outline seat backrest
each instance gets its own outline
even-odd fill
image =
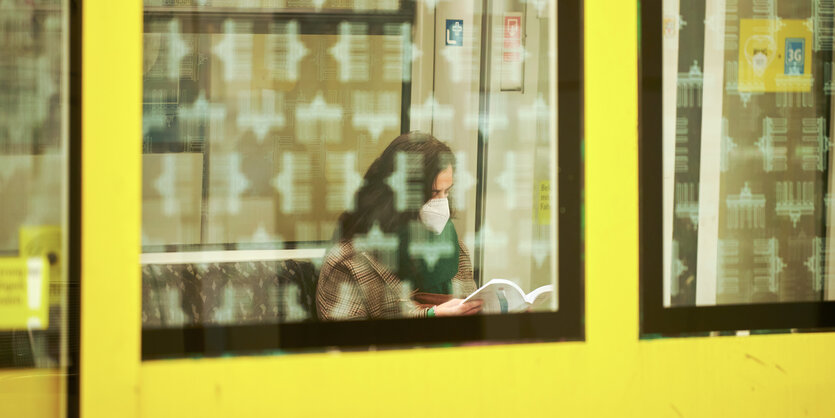
[[[316,284],[318,279],[316,264],[308,260],[274,260],[268,261],[216,263],[156,264],[142,266],[143,295],[142,302],[142,315],[143,327],[165,327],[189,325],[275,323],[309,321],[317,320],[315,301]]]
[[[280,322],[293,322],[300,319],[304,321],[314,321],[318,319],[316,305],[316,288],[318,280],[318,272],[314,263],[304,260],[284,260],[284,267],[278,277],[279,288],[281,294],[280,301],[283,301],[283,309],[278,310],[285,312]],[[301,316],[294,310],[301,307]]]

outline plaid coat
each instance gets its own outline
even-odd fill
[[[321,320],[379,319],[403,317],[425,317],[429,308],[419,306],[411,300],[413,292],[408,283],[404,283],[391,270],[380,263],[370,254],[364,251],[356,251],[351,241],[342,241],[326,255],[321,270],[316,292],[316,302],[318,315]],[[463,244],[459,239],[459,263],[458,272],[452,279],[453,297],[465,297],[476,290],[470,258]]]

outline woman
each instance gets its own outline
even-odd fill
[[[396,138],[372,164],[364,177],[364,182],[355,195],[355,208],[343,213],[339,220],[338,242],[324,258],[316,293],[317,311],[321,320],[369,319],[466,315],[477,313],[481,309],[482,301],[464,303],[461,298],[476,290],[468,253],[459,239],[450,218],[449,191],[453,184],[454,157],[449,147],[430,135],[411,131]]]

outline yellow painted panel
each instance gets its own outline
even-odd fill
[[[64,395],[63,388],[64,376],[63,371],[55,369],[20,369],[18,370],[0,370],[0,417],[30,417],[34,418],[49,417],[60,417],[63,409]]]
[[[830,391],[835,383],[835,334],[818,334],[676,339],[638,342],[637,35],[637,1],[590,0],[586,2],[586,264],[587,342],[352,353],[254,357],[138,362],[139,304],[138,274],[128,268],[137,264],[139,219],[138,211],[139,147],[131,135],[117,139],[121,145],[98,143],[104,150],[86,150],[97,159],[95,171],[117,172],[104,153],[119,161],[122,186],[114,197],[106,186],[116,187],[112,178],[92,180],[95,192],[84,197],[100,206],[84,218],[103,223],[93,231],[101,238],[108,227],[118,232],[113,249],[85,238],[85,262],[95,255],[103,263],[85,283],[85,326],[85,352],[86,366],[84,406],[89,416],[128,414],[139,406],[139,417],[410,416],[636,416],[722,416],[743,417],[834,416]],[[96,134],[104,136],[107,128],[119,133],[139,132],[138,91],[129,82],[127,95],[135,101],[112,122],[102,122]],[[133,61],[140,46],[122,30],[110,28],[124,44],[119,51]],[[94,1],[103,20],[114,19],[104,0]],[[121,225],[101,208],[103,202],[114,203]],[[100,59],[112,59],[114,51],[99,47]],[[139,72],[121,64],[117,67],[139,80]],[[132,15],[137,10],[120,2]]]
[[[83,4],[82,159],[82,221],[81,416],[86,418],[119,416],[130,417],[137,413],[136,392],[137,374],[140,357],[140,291],[139,262],[141,193],[140,189],[141,157],[141,82],[142,0],[85,0]]]
[[[835,334],[820,334],[643,341],[609,346],[592,342],[383,352],[374,353],[163,361],[142,364],[140,400],[143,417],[199,416],[204,417],[248,416],[427,416],[427,400],[432,400],[431,410],[459,416],[680,416],[712,416],[757,417],[832,416],[830,393],[834,363],[831,357]]]

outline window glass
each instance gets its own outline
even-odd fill
[[[68,131],[67,76],[68,54],[66,5],[64,1],[39,0],[26,2],[0,2],[0,91],[0,368],[39,368],[64,370],[68,367],[67,340],[67,281],[65,236],[67,229],[67,139]]]
[[[259,27],[268,33],[254,33],[254,21],[224,19],[219,33],[181,33],[179,18],[147,25],[152,32],[145,35],[144,155],[145,181],[143,246],[159,246],[175,244],[228,244],[236,248],[267,242],[291,245],[331,240],[338,215],[349,208],[362,175],[355,170],[368,166],[400,131],[403,83],[403,44],[408,43],[411,29],[408,23],[377,24],[371,36],[368,23],[341,22],[332,26],[337,33],[302,33],[299,20],[273,22]],[[380,52],[380,60],[371,60],[370,51]]]
[[[664,307],[828,301],[835,298],[830,226],[835,207],[831,205],[833,163],[831,145],[833,19],[835,8],[830,0],[801,1],[739,0],[690,2],[667,0],[663,3],[663,91]]]
[[[558,311],[558,220],[556,90],[556,11],[547,2],[497,1],[484,11],[482,2],[386,1],[218,1],[181,3],[146,0],[143,75],[143,219],[142,228],[143,328],[170,329],[195,326],[322,322]],[[500,279],[469,302],[458,303],[493,280]]]

